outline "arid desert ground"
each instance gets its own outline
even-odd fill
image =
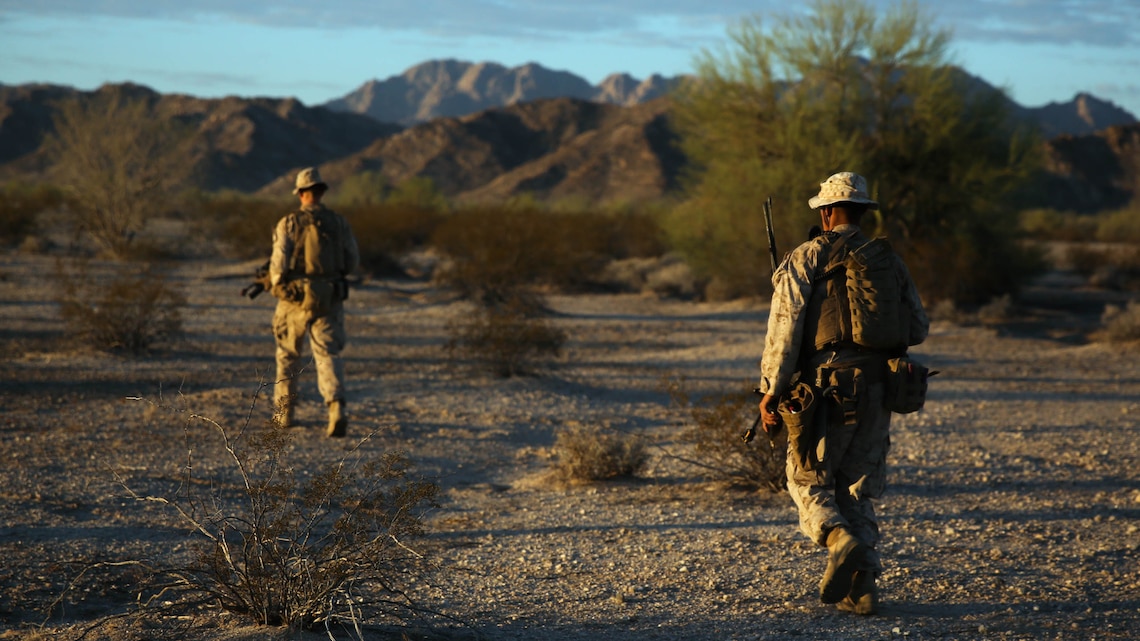
[[[880,504],[883,535],[882,613],[858,618],[819,603],[816,585],[826,557],[800,534],[788,495],[749,491],[705,480],[677,438],[687,416],[661,390],[662,378],[683,377],[694,393],[736,392],[756,376],[768,312],[764,301],[705,303],[630,294],[550,295],[553,322],[569,336],[562,355],[533,376],[500,378],[448,361],[448,321],[467,312],[467,303],[425,281],[376,279],[356,287],[347,303],[350,340],[346,355],[351,422],[347,440],[327,440],[314,374],[306,374],[291,456],[299,469],[333,462],[350,448],[407,450],[419,473],[441,485],[440,505],[425,516],[436,572],[413,596],[444,615],[406,630],[407,638],[684,640],[688,639],[1135,639],[1140,622],[1140,347],[1092,340],[1101,296],[1058,280],[1031,290],[1004,324],[935,322],[930,340],[912,351],[938,371],[925,410],[894,418],[888,492]],[[130,498],[117,478],[144,494],[170,491],[189,455],[202,470],[222,469],[226,462],[214,432],[185,415],[190,411],[229,426],[268,419],[271,409],[253,395],[273,375],[272,298],[238,295],[252,264],[188,259],[178,264],[172,282],[186,294],[185,339],[139,358],[101,353],[68,342],[54,299],[51,257],[10,252],[0,256],[0,461],[0,638],[227,639],[285,638],[287,631],[258,627],[214,611],[169,620],[92,622],[132,608],[131,573],[108,564],[180,553],[193,533],[163,506]],[[650,459],[638,478],[569,488],[546,482],[558,431],[574,425],[592,425],[648,438]],[[401,638],[388,627],[363,630],[368,639]]]

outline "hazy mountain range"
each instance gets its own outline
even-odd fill
[[[535,64],[513,68],[447,60],[427,62],[383,81],[370,81],[344,97],[321,106],[307,107],[294,98],[205,98],[156,92],[134,84],[107,85],[91,93],[54,85],[0,86],[0,180],[52,180],[53,162],[44,145],[58,100],[71,97],[87,100],[100,93],[146,98],[153,103],[156,113],[189,126],[196,136],[194,150],[182,165],[183,177],[208,190],[231,189],[288,198],[288,181],[298,168],[316,163],[333,183],[360,171],[378,171],[393,185],[412,177],[429,177],[445,195],[460,201],[498,200],[525,193],[540,199],[572,198],[584,202],[655,200],[675,194],[685,158],[677,148],[669,117],[668,89],[680,79],[655,76],[642,82],[625,75],[612,75],[597,87],[570,73],[547,70]],[[1140,174],[1140,126],[1133,115],[1089,94],[1080,94],[1069,101],[1032,109],[1010,104],[1016,115],[1038,125],[1047,138],[1049,179],[1040,205],[1086,211],[1123,206],[1136,192]]]
[[[473,63],[449,59],[428,61],[382,80],[370,80],[346,95],[323,104],[332,110],[364,114],[380,120],[409,126],[440,117],[458,117],[486,109],[546,98],[565,97],[616,105],[636,105],[664,96],[686,77],[682,76],[665,77],[654,75],[642,81],[623,73],[613,73],[596,86],[569,72],[551,70],[533,63],[511,68],[491,62]],[[1010,100],[1009,107],[1020,118],[1038,125],[1046,137],[1067,134],[1088,134],[1111,126],[1136,122],[1136,116],[1108,102],[1082,92],[1066,103],[1055,102],[1039,107],[1025,107]],[[962,70],[965,85],[993,90],[992,85]]]
[[[457,117],[487,109],[547,98],[570,98],[617,105],[639,104],[665,95],[680,78],[667,79],[655,74],[642,82],[626,74],[612,74],[596,86],[569,72],[551,70],[533,63],[511,68],[491,62],[473,63],[449,59],[428,61],[384,80],[370,80],[345,96],[322,105],[334,110],[365,114],[382,121],[411,125],[442,117]]]

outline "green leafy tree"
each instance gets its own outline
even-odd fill
[[[890,235],[897,248],[917,264],[919,286],[930,298],[985,299],[1013,288],[1027,268],[1011,238],[1017,225],[1012,200],[1035,166],[1036,140],[1014,127],[1003,92],[978,90],[947,60],[948,32],[937,30],[913,2],[905,2],[880,15],[862,1],[818,0],[808,11],[776,19],[768,28],[758,16],[743,20],[730,30],[730,42],[719,52],[705,51],[697,60],[697,75],[676,94],[674,117],[692,165],[687,184],[689,197],[666,222],[672,242],[704,277],[720,281],[733,294],[765,292],[770,274],[760,205],[769,195],[774,199],[780,249],[791,250],[819,217],[805,205],[821,181],[836,171],[849,170],[864,174],[883,210],[864,225],[873,233]]]

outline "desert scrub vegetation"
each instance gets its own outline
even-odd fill
[[[780,492],[786,488],[785,468],[787,443],[786,429],[769,439],[762,431],[748,444],[741,436],[757,416],[759,399],[749,384],[743,391],[708,394],[695,397],[687,390],[684,378],[667,378],[662,381],[662,386],[671,399],[672,405],[686,414],[686,422],[677,440],[691,449],[691,454],[673,456],[690,465],[707,479],[744,487]]]
[[[172,195],[181,187],[178,170],[192,150],[193,138],[189,125],[178,121],[166,121],[156,116],[152,102],[146,97],[108,90],[97,92],[86,99],[74,98],[57,104],[53,120],[54,131],[46,145],[56,162],[61,184],[69,193],[72,211],[80,228],[111,258],[129,257],[129,251],[147,218],[165,213],[169,210]]]
[[[16,182],[9,182],[0,189],[0,243],[7,245],[19,245],[27,238],[37,233],[38,214],[66,206],[66,198],[61,190],[51,185]]]
[[[546,316],[543,298],[523,290],[500,291],[498,300],[473,303],[475,309],[450,320],[447,326],[449,337],[444,349],[454,363],[465,357],[481,369],[503,378],[534,373],[541,364],[560,355],[562,347],[567,339],[566,333],[553,325]]]
[[[345,216],[351,224],[360,249],[362,269],[374,274],[401,274],[397,259],[403,254],[426,245],[437,228],[447,216],[444,210],[419,204],[390,201],[377,204],[359,204],[335,207],[337,211]]]
[[[285,200],[277,202],[227,191],[216,193],[198,193],[188,199],[187,206],[190,210],[194,231],[202,237],[212,239],[221,255],[240,259],[269,258],[272,246],[272,234],[277,221],[290,211],[291,203]]]
[[[123,263],[98,265],[86,260],[60,261],[56,265],[53,276],[61,316],[69,336],[81,345],[101,350],[118,351],[136,355],[146,352],[157,346],[178,340],[183,335],[182,312],[187,302],[183,294],[158,266]]]
[[[120,476],[119,481],[133,498],[161,504],[191,529],[190,553],[150,562],[147,580],[139,588],[140,613],[193,613],[204,607],[219,608],[264,626],[286,626],[292,630],[354,630],[359,638],[361,626],[381,622],[401,622],[431,612],[407,596],[406,588],[428,568],[425,555],[411,546],[425,533],[424,514],[435,507],[439,487],[433,482],[413,477],[411,460],[401,451],[367,451],[365,439],[340,459],[301,475],[290,460],[292,433],[268,421],[260,427],[252,424],[250,411],[242,425],[228,428],[209,418],[173,408],[154,405],[186,423],[188,434],[202,424],[221,441],[229,464],[212,472],[212,478],[197,478],[194,466],[183,464],[177,486],[165,495],[140,495]]]
[[[730,44],[697,58],[695,77],[674,95],[672,115],[692,171],[685,198],[665,223],[671,240],[701,278],[717,281],[724,295],[770,293],[765,230],[758,206],[769,196],[774,199],[778,246],[786,252],[800,243],[819,216],[805,205],[826,177],[842,169],[863,174],[882,211],[866,223],[868,233],[888,236],[905,259],[925,262],[911,267],[925,299],[950,298],[956,302],[981,302],[1011,291],[1033,273],[1015,241],[1018,196],[1040,164],[1040,146],[1031,131],[1020,128],[1009,112],[1002,92],[964,91],[958,70],[948,61],[950,33],[934,27],[934,20],[915,3],[900,2],[880,11],[875,4],[851,0],[815,0],[802,10],[742,20],[729,31]]]
[[[1104,326],[1104,337],[1111,342],[1123,342],[1140,341],[1140,302],[1132,301],[1123,306],[1113,305],[1107,305],[1102,317],[1102,322]]]
[[[557,432],[553,451],[555,458],[551,466],[551,480],[558,484],[569,485],[635,477],[642,471],[648,459],[648,455],[644,438],[638,435],[625,433],[592,425],[572,423]]]
[[[667,249],[655,214],[628,209],[610,212],[581,210],[549,211],[530,205],[498,208],[482,207],[455,211],[442,222],[432,235],[430,243],[449,258],[450,264],[440,275],[442,281],[473,298],[495,295],[495,291],[528,286],[544,287],[567,291],[582,291],[598,286],[604,268],[613,259],[659,255]]]

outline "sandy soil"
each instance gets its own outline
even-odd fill
[[[935,323],[930,341],[913,351],[938,371],[926,409],[893,422],[890,488],[881,505],[885,569],[881,616],[856,618],[819,603],[816,586],[826,558],[798,532],[795,512],[787,495],[743,491],[707,481],[679,459],[684,416],[659,388],[663,376],[685,376],[694,392],[738,391],[756,375],[767,311],[764,302],[697,303],[630,295],[553,296],[554,322],[570,336],[564,355],[537,376],[501,379],[457,367],[445,356],[446,323],[467,309],[448,293],[414,281],[369,281],[348,300],[350,345],[346,353],[352,424],[344,442],[322,437],[323,412],[311,373],[302,383],[301,424],[291,451],[302,468],[334,461],[369,433],[368,449],[406,448],[422,473],[442,486],[441,506],[430,514],[427,541],[440,570],[416,594],[423,604],[466,622],[408,631],[411,638],[564,639],[1133,639],[1140,621],[1140,447],[1134,433],[1140,420],[1140,349],[1085,341],[1104,301],[1054,285],[1025,298],[1038,304],[1001,328]],[[48,615],[44,614],[84,566],[178,553],[191,535],[162,507],[130,499],[114,475],[143,492],[167,491],[191,448],[204,470],[225,466],[212,432],[131,396],[197,412],[231,425],[244,420],[260,383],[272,375],[271,298],[249,301],[237,295],[250,264],[180,263],[174,280],[188,296],[185,341],[140,359],[102,354],[68,344],[52,296],[52,258],[9,254],[0,257],[0,333],[5,361],[0,382],[0,638],[74,638],[100,617],[129,609],[134,598],[128,570],[95,570]],[[559,430],[578,423],[645,435],[651,443],[649,464],[639,479],[566,489],[544,483]],[[85,638],[257,639],[283,635],[206,611],[198,617],[99,626]],[[254,421],[269,417],[264,403],[254,405]],[[365,638],[394,638],[377,628]]]

